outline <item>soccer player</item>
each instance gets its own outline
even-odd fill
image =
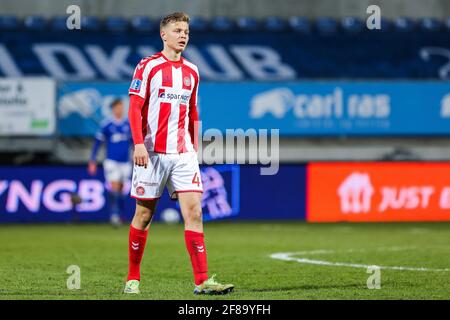
[[[129,91],[130,97],[129,119],[134,143],[134,165],[131,192],[131,197],[136,198],[136,207],[129,234],[129,270],[124,293],[139,293],[140,267],[149,228],[158,201],[166,185],[172,199],[178,199],[185,226],[185,241],[193,269],[195,294],[224,294],[232,291],[234,286],[230,284],[220,284],[212,277],[208,278],[207,257],[204,238],[201,206],[202,184],[197,156],[198,139],[196,125],[198,121],[197,104],[197,96],[199,84],[199,75],[197,66],[180,56],[189,42],[189,16],[184,13],[173,13],[163,18],[160,23],[160,33],[163,43],[163,50],[155,55],[141,59],[135,70]]]
[[[110,221],[113,226],[117,226],[121,225],[123,219],[125,198],[123,194],[124,183],[128,180],[131,175],[132,167],[130,161],[131,134],[129,124],[124,117],[124,106],[121,99],[115,99],[111,104],[112,118],[104,122],[101,128],[95,135],[95,139],[88,166],[88,171],[90,175],[95,175],[97,171],[97,164],[96,159],[98,151],[101,145],[106,141],[106,157],[103,163],[105,180],[110,184],[110,190],[108,193],[108,198],[110,206]]]

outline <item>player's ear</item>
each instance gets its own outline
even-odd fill
[[[160,35],[163,41],[166,41],[166,33],[163,27],[160,31]]]

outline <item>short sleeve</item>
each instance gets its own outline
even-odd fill
[[[130,85],[129,91],[129,95],[134,94],[146,99],[149,94],[148,89],[148,85],[150,69],[149,59],[142,59],[136,67],[134,71],[133,78]]]

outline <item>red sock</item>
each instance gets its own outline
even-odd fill
[[[128,276],[127,280],[140,280],[140,265],[144,251],[148,232],[148,230],[143,231],[137,229],[130,225],[129,238],[129,267]]]
[[[194,277],[194,281],[197,286],[208,279],[207,272],[207,259],[206,248],[204,242],[204,235],[205,234],[188,230],[185,230],[185,240],[187,249],[189,253],[193,269]]]

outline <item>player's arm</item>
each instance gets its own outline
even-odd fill
[[[105,139],[105,134],[106,126],[104,126],[97,132],[95,136],[95,140],[93,146],[89,160],[88,167],[88,171],[90,175],[95,175],[97,171],[97,162],[96,160],[98,151],[103,143]]]
[[[195,151],[198,151],[198,133],[199,119],[197,107],[199,76],[195,82],[195,83],[191,97],[189,103],[189,113],[188,115],[189,119],[189,123],[188,128],[191,139],[191,141],[194,147]]]
[[[147,84],[149,80],[150,68],[148,64],[148,59],[144,58],[138,64],[135,69],[129,90],[130,102],[128,115],[134,147],[133,158],[134,163],[139,166],[147,166],[148,160],[148,153],[144,144],[143,123],[142,113],[146,100],[150,94]]]
[[[144,140],[142,126],[142,111],[145,101],[146,100],[138,95],[134,94],[130,94],[130,102],[128,114],[132,137],[134,145],[133,160],[136,165],[146,167],[148,162],[148,153],[146,148],[144,144]]]

